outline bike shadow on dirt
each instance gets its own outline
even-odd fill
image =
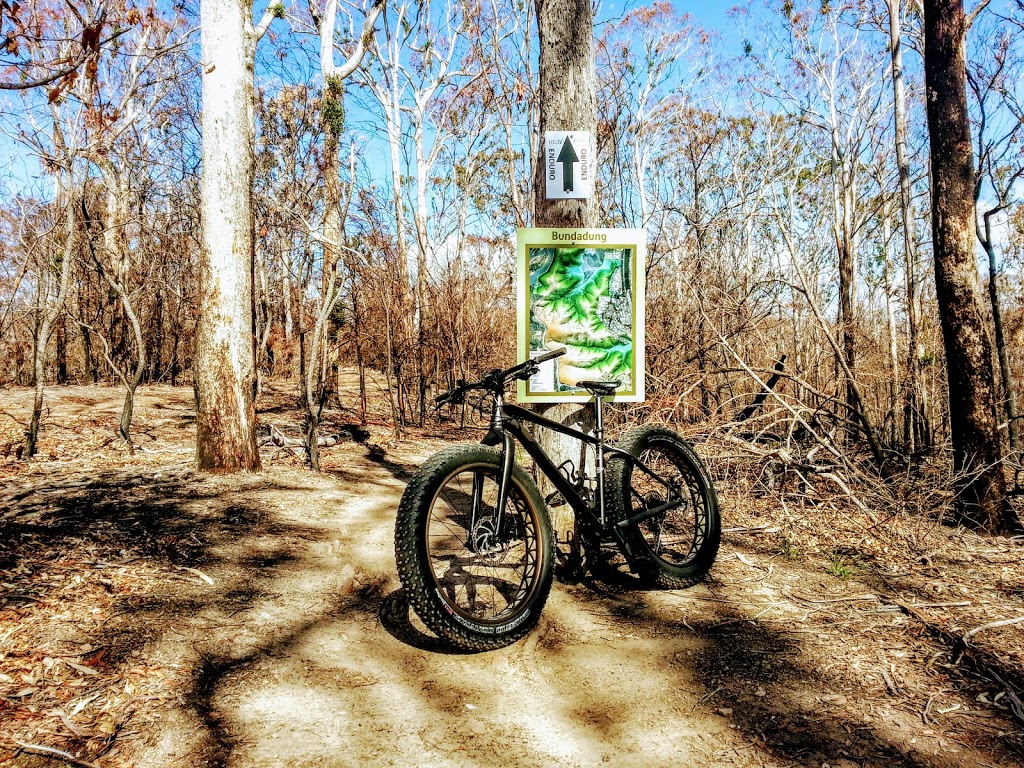
[[[458,648],[429,632],[419,621],[409,603],[404,589],[400,588],[387,595],[381,600],[378,615],[381,625],[392,637],[413,648],[433,653],[456,656],[473,655],[475,652]]]

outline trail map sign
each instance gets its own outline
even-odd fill
[[[640,402],[644,400],[644,287],[645,231],[634,229],[581,229],[534,228],[517,231],[517,320],[519,361],[564,347],[567,354],[542,364],[539,373],[526,382],[519,382],[518,396],[519,402],[585,402],[592,396],[577,385],[580,381],[597,380],[620,382],[614,401]]]
[[[545,136],[544,156],[545,168],[545,187],[547,199],[585,199],[591,197],[593,185],[593,152],[590,132],[546,131]]]

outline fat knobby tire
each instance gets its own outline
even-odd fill
[[[395,528],[395,550],[398,572],[409,602],[424,624],[439,636],[459,648],[472,651],[492,650],[511,644],[526,635],[536,623],[549,594],[553,578],[554,540],[549,516],[538,488],[517,463],[513,468],[513,482],[520,497],[531,507],[528,511],[536,519],[537,561],[531,591],[518,610],[499,626],[475,622],[462,615],[456,615],[453,609],[442,597],[431,567],[431,561],[427,548],[427,527],[432,505],[440,489],[461,470],[478,465],[500,474],[500,453],[481,445],[458,445],[444,449],[427,460],[409,482],[400,501]]]
[[[645,426],[627,432],[617,442],[618,447],[639,458],[645,450],[659,451],[677,466],[686,486],[687,502],[702,519],[701,528],[696,545],[684,562],[677,564],[666,561],[653,552],[637,525],[628,526],[626,536],[637,558],[637,568],[642,581],[669,589],[687,588],[703,580],[709,571],[717,555],[721,536],[721,523],[716,493],[703,464],[688,442],[670,430],[655,426]],[[614,458],[609,461],[607,487],[609,505],[618,521],[633,515],[630,490],[631,474],[642,472],[626,460]]]

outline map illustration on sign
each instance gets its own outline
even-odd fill
[[[528,381],[519,383],[520,402],[587,401],[591,396],[578,385],[582,381],[616,381],[619,385],[615,401],[643,401],[644,236],[642,230],[612,229],[521,229],[518,234],[518,304],[519,360],[538,356],[552,350],[565,349],[565,355],[542,364],[537,374]]]

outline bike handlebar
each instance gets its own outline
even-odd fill
[[[462,382],[457,386],[434,399],[435,405],[439,407],[447,403],[459,403],[467,392],[478,389],[482,389],[499,392],[503,390],[507,382],[514,379],[526,379],[535,374],[541,363],[560,357],[566,353],[566,348],[551,351],[540,356],[523,362],[504,370],[494,369],[479,381],[471,383]]]

